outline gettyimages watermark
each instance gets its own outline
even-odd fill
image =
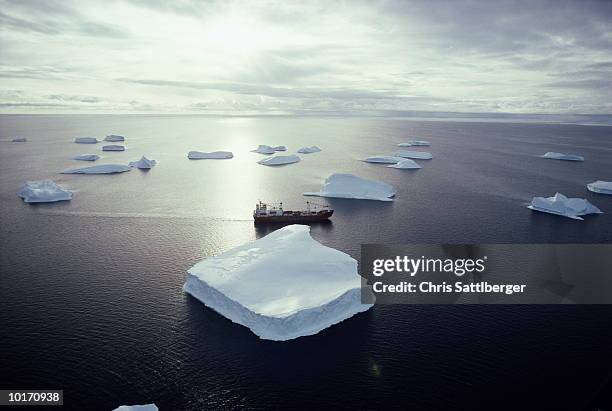
[[[362,302],[382,304],[612,304],[612,244],[500,244],[454,245],[417,244],[395,245],[366,244],[361,247]]]

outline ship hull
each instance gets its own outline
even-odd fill
[[[320,212],[316,214],[304,215],[294,215],[289,214],[280,216],[254,216],[255,224],[267,224],[271,223],[273,224],[280,223],[284,224],[289,223],[304,223],[321,221],[325,221],[329,219],[333,214],[333,210],[328,211]]]

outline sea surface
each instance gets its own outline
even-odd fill
[[[162,410],[297,408],[406,409],[523,409],[594,410],[612,407],[612,308],[608,306],[378,306],[313,336],[286,342],[261,341],[246,328],[232,323],[181,291],[187,271],[196,262],[267,234],[272,228],[255,228],[251,216],[256,201],[282,201],[287,209],[302,207],[308,199],[334,207],[332,223],[312,225],[312,237],[359,259],[361,243],[612,243],[612,197],[587,192],[585,184],[597,180],[612,180],[612,127],[560,124],[407,120],[399,118],[346,118],[57,115],[19,116],[0,115],[0,389],[64,389],[66,409],[110,410],[122,404],[156,403]],[[338,171],[391,183],[398,191],[393,203],[305,197],[301,193],[316,190],[327,176]],[[606,213],[580,221],[529,211],[526,206],[533,196],[552,196],[556,192],[588,199]],[[398,143],[413,139],[431,140],[432,146],[416,148],[434,155],[420,170],[399,170],[358,161],[364,157],[394,153]],[[153,170],[110,175],[59,175],[64,169],[94,165],[70,159],[76,154],[100,153],[99,163],[127,163],[145,155],[159,162]],[[72,202],[26,205],[15,194],[26,180],[51,179],[75,191]],[[259,144],[287,145],[289,154],[303,146],[318,145],[324,151],[302,156],[300,163],[274,168],[256,164],[264,156],[250,152]],[[75,136],[103,137],[108,134],[126,135],[126,152],[101,152],[101,145],[73,144]],[[232,160],[187,160],[189,151],[233,150]],[[564,162],[537,158],[549,150],[585,156],[585,162]],[[27,137],[27,143],[10,143],[12,137]]]

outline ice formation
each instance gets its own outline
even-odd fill
[[[71,200],[73,195],[71,191],[65,189],[51,180],[43,180],[39,181],[27,181],[22,188],[17,194],[20,197],[27,203],[55,202],[60,201]]]
[[[555,196],[547,198],[541,197],[534,197],[528,208],[535,211],[539,211],[559,215],[578,220],[583,220],[580,216],[591,214],[600,214],[603,212],[585,199],[577,198],[568,198],[562,194],[556,192]]]
[[[401,159],[403,160],[395,164],[389,165],[386,167],[401,169],[419,169],[422,167],[412,159]]]
[[[81,154],[83,155],[78,155],[72,158],[75,160],[88,161],[95,161],[99,159],[101,157],[95,154]]]
[[[102,149],[104,151],[125,151],[125,146],[119,145],[105,145],[107,146],[103,146]]]
[[[433,158],[432,154],[428,152],[412,151],[401,150],[394,153],[393,156],[407,158],[415,159],[428,160]]]
[[[359,199],[385,201],[393,201],[392,197],[396,194],[394,187],[386,183],[373,180],[363,179],[351,174],[333,174],[326,179],[319,192],[307,192],[302,194],[309,196],[332,197],[338,198]]]
[[[208,258],[198,263],[190,269],[183,289],[206,305],[232,321],[245,326],[262,339],[277,340],[288,340],[317,333],[358,313],[369,309],[371,305],[361,303],[361,278],[357,272],[357,261],[341,251],[327,247],[312,239],[307,225],[289,225],[275,231],[260,239],[229,250],[217,256]]]
[[[275,146],[271,148],[275,151],[287,151],[287,150],[286,146],[281,145],[279,146]]]
[[[372,163],[376,163],[395,164],[405,159],[401,157],[392,156],[379,155],[375,156],[368,157],[362,160],[362,161]]]
[[[295,163],[301,161],[300,157],[296,155],[289,155],[285,156],[281,155],[277,155],[260,160],[258,164],[269,166],[275,166],[288,164]]]
[[[591,183],[587,184],[587,187],[589,191],[602,194],[608,194],[612,195],[612,182],[604,181],[599,181],[601,180]]]
[[[230,159],[234,157],[232,152],[225,151],[205,152],[191,151],[187,154],[189,159]]]
[[[156,160],[151,160],[147,158],[143,155],[140,160],[131,162],[130,161],[129,166],[132,167],[142,169],[150,169],[157,164]]]
[[[78,137],[74,139],[75,144],[76,143],[83,144],[95,144],[99,142],[100,141],[96,138],[92,137]]]
[[[429,146],[432,144],[428,141],[420,140],[414,140],[404,143],[399,143],[398,146],[401,147],[421,146]]]
[[[121,142],[125,141],[125,137],[120,135],[116,135],[110,134],[112,135],[107,135],[104,140],[104,141],[111,142]]]
[[[541,156],[543,158],[560,160],[571,161],[584,161],[584,157],[578,155],[566,154],[554,152],[548,152]]]
[[[298,150],[298,153],[305,154],[313,153],[323,151],[317,146],[312,146],[308,147],[303,147]]]
[[[15,142],[26,142],[27,140],[28,139],[24,138],[16,137],[18,138],[14,138],[10,141]]]
[[[159,411],[158,407],[153,403],[154,404],[136,405],[123,405],[113,410],[114,411]]]
[[[126,172],[132,169],[128,166],[116,164],[102,164],[100,165],[92,166],[88,167],[71,169],[63,171],[62,174],[109,174]]]
[[[275,153],[275,149],[273,147],[266,145],[259,145],[257,149],[251,151],[257,153],[270,155]]]

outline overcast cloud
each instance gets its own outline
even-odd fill
[[[150,0],[100,1],[0,0],[0,112],[193,112],[270,113],[339,112],[354,113],[408,111],[503,112],[518,113],[612,113],[612,2],[608,1],[320,1],[160,1]]]

